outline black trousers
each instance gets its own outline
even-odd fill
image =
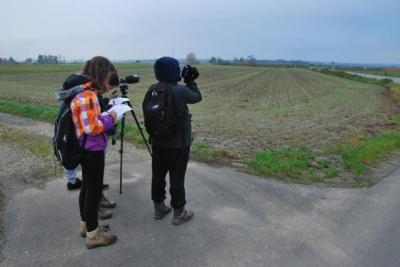
[[[153,201],[158,203],[164,201],[166,197],[166,193],[165,189],[166,185],[166,175],[169,171],[170,183],[171,205],[174,209],[183,208],[186,204],[184,183],[186,170],[189,157],[190,147],[182,148],[168,148],[152,144],[152,150],[153,154],[152,159],[152,187],[151,192]]]
[[[79,202],[80,214],[82,221],[86,222],[87,231],[92,231],[96,229],[98,225],[98,211],[99,203],[101,198],[104,173],[105,157],[104,151],[89,151],[85,150],[81,161],[82,171],[82,184],[79,197]]]

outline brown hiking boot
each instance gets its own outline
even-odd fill
[[[102,229],[98,227],[97,229],[91,232],[88,232],[86,238],[86,244],[88,249],[91,249],[102,246],[108,246],[114,244],[117,240],[117,236],[115,235],[107,235]]]
[[[164,202],[158,203],[155,202],[154,205],[154,218],[158,220],[161,220],[164,216],[168,214],[172,211],[171,207],[166,206]]]
[[[182,209],[174,209],[174,216],[172,222],[173,225],[179,225],[184,223],[190,220],[194,215],[192,211],[191,210],[187,210],[184,208],[180,208]]]
[[[86,237],[87,233],[86,223],[81,223],[80,226],[80,235],[82,238]],[[104,232],[106,233],[107,232],[110,230],[110,225],[108,224],[99,224],[98,227],[100,229]]]

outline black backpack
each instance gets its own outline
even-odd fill
[[[55,122],[53,142],[54,153],[56,158],[66,170],[73,170],[80,164],[83,153],[83,148],[86,142],[87,136],[88,135],[84,134],[83,145],[81,147],[76,136],[75,131],[75,126],[73,122],[72,116],[72,112],[70,106],[71,101],[75,97],[71,97],[66,99],[60,108],[59,113]]]
[[[173,84],[162,83],[158,83],[151,86],[146,94],[142,105],[144,117],[144,122],[146,130],[149,134],[151,138],[154,138],[163,140],[170,139],[174,137],[178,129],[179,125],[179,120],[176,115],[174,110],[173,99]]]

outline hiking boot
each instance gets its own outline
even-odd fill
[[[171,207],[166,206],[164,202],[158,203],[155,202],[154,205],[154,219],[160,220],[161,219],[166,215],[170,213],[172,211]]]
[[[99,206],[98,213],[98,218],[101,220],[106,220],[112,218],[113,214],[105,209],[103,207]]]
[[[91,249],[102,246],[107,246],[111,245],[115,243],[117,239],[117,235],[107,235],[102,229],[98,227],[97,229],[91,232],[87,232],[86,239],[86,245],[88,249]]]
[[[81,188],[81,184],[82,184],[80,179],[76,178],[76,182],[73,184],[74,183],[69,183],[68,181],[67,186],[67,188],[69,191],[76,190]]]
[[[116,205],[117,205],[115,201],[112,201],[107,198],[104,194],[103,192],[100,202],[99,206],[100,205],[103,208],[107,208],[111,209],[116,207]]]
[[[85,236],[86,238],[87,232],[86,223],[82,223],[81,221],[80,228],[80,236],[84,238]],[[102,231],[106,233],[107,232],[110,230],[110,225],[108,224],[100,224],[99,222],[98,228],[102,230]]]
[[[184,223],[190,220],[194,215],[192,211],[191,210],[187,210],[184,208],[180,208],[182,209],[174,209],[174,214],[172,222],[173,225],[179,225]]]

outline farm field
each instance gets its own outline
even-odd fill
[[[313,147],[321,147],[334,141],[344,134],[358,128],[380,125],[387,121],[391,113],[395,111],[395,107],[385,95],[385,89],[335,77],[331,77],[302,69],[232,67],[228,66],[199,65],[200,76],[198,84],[203,94],[203,101],[190,107],[193,117],[193,126],[195,138],[210,145],[234,150],[244,155],[251,151],[269,149],[287,145],[297,146],[303,144]],[[0,99],[9,99],[46,106],[59,106],[54,99],[54,93],[68,75],[80,69],[81,65],[39,66],[16,66],[0,67]],[[130,86],[129,95],[134,106],[138,106],[136,115],[141,116],[141,103],[146,89],[154,80],[152,66],[145,64],[126,64],[116,66],[122,75],[137,73],[141,79],[140,83]]]
[[[319,160],[307,148],[322,154],[332,154],[332,148],[346,139],[366,140],[361,132],[376,132],[389,124],[398,108],[390,98],[388,88],[353,81],[299,68],[260,68],[208,65],[197,65],[200,72],[198,84],[203,96],[203,102],[190,106],[195,142],[192,150],[197,158],[214,161],[224,157],[226,162],[246,163],[259,151],[270,151],[287,147],[298,148],[304,163],[301,168],[311,168],[311,172],[306,174],[302,170],[298,171],[294,167],[280,166],[285,170],[273,171],[255,167],[255,173],[269,174],[280,177],[306,177],[312,181],[322,181],[323,177],[331,177],[346,174],[336,169],[343,164],[342,160],[329,163]],[[17,105],[28,104],[44,110],[56,111],[59,104],[54,100],[54,93],[70,73],[79,71],[82,65],[42,65],[0,66],[0,103],[9,100]],[[121,76],[137,73],[140,77],[140,83],[131,85],[128,94],[139,118],[142,122],[141,103],[148,86],[155,81],[151,64],[117,64],[116,66]],[[282,157],[286,160],[293,151],[282,150]],[[315,170],[320,173],[322,167],[325,174],[315,174]],[[49,116],[40,118],[52,122]],[[262,164],[271,160],[261,159]],[[293,161],[298,164],[297,154]],[[136,128],[132,122],[130,128]],[[277,164],[283,163],[278,159]]]

